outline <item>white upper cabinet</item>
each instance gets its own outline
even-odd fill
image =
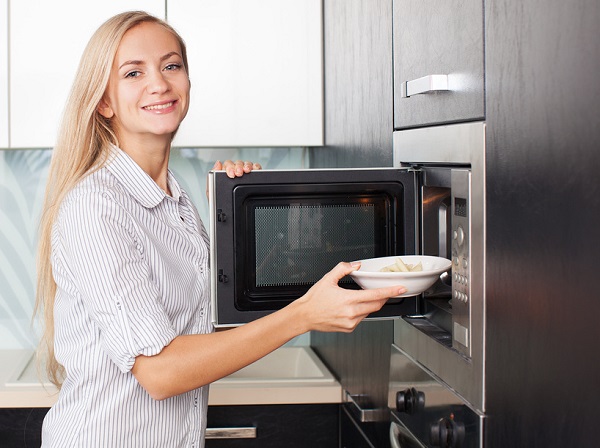
[[[9,145],[9,132],[8,109],[9,105],[8,96],[8,0],[0,0],[0,148],[7,148]]]
[[[83,51],[89,39],[97,27],[112,15],[128,10],[141,9],[163,18],[165,14],[165,0],[80,1],[76,0],[20,0],[10,2],[9,15],[10,31],[8,61],[8,82],[4,79],[5,58],[4,49],[0,47],[0,108],[0,146],[5,142],[3,129],[5,100],[3,95],[5,84],[9,84],[10,126],[10,146],[15,148],[48,147],[54,146],[63,109]],[[0,0],[0,32],[5,33],[4,23],[8,0]],[[1,36],[0,45],[4,45],[6,37]]]
[[[190,110],[174,141],[175,146],[231,147],[236,146],[318,146],[323,144],[322,24],[322,0],[167,0],[167,19],[186,41],[190,68],[191,90]]]

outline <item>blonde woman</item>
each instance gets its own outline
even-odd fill
[[[167,168],[171,142],[188,109],[190,83],[184,42],[168,24],[143,12],[129,12],[112,17],[97,30],[85,50],[65,112],[62,128],[53,154],[41,226],[37,310],[45,320],[44,344],[49,377],[60,389],[58,400],[44,419],[43,447],[203,447],[209,384],[253,362],[306,331],[351,331],[366,315],[379,309],[387,298],[405,292],[401,286],[369,291],[349,291],[337,287],[338,280],[358,267],[341,262],[302,297],[285,308],[253,323],[213,334],[209,319],[208,250],[206,232],[190,199]],[[214,169],[225,169],[232,178],[261,167],[248,162],[217,162]]]

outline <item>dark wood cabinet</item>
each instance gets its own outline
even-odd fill
[[[220,428],[256,428],[256,438],[234,438],[210,439],[207,434],[206,448],[308,448],[337,448],[339,444],[338,432],[339,410],[339,404],[292,404],[288,405],[250,405],[228,406],[210,406],[208,410],[208,428],[212,430]]]
[[[208,428],[255,428],[256,438],[242,438],[206,439],[205,448],[339,448],[339,422],[340,404],[288,404],[281,405],[210,406],[208,412]],[[34,448],[41,446],[41,431],[43,420],[48,410],[47,408],[0,408],[0,448]]]
[[[36,448],[41,446],[41,431],[44,418],[49,409],[47,408],[2,408],[0,411],[0,447],[5,448]]]
[[[383,433],[387,433],[388,423],[359,423],[343,405],[340,414],[340,448],[381,448],[390,446],[386,441],[377,441],[377,437],[376,433],[383,429]]]
[[[394,129],[399,129],[458,122],[480,120],[484,118],[484,57],[483,2],[479,0],[441,1],[436,0],[393,0]],[[447,77],[447,90],[416,94],[420,80],[431,75]],[[408,96],[403,96],[408,83]]]

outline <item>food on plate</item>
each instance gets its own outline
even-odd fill
[[[416,264],[404,263],[401,258],[396,258],[395,263],[388,265],[384,267],[379,270],[381,272],[418,272],[423,271],[422,263],[420,262]]]

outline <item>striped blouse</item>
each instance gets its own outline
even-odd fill
[[[64,199],[52,235],[52,267],[57,286],[55,305],[55,351],[57,359],[66,369],[66,377],[56,403],[46,416],[43,426],[43,447],[202,447],[208,399],[208,386],[160,401],[153,400],[130,372],[137,355],[156,355],[178,335],[211,332],[209,303],[208,236],[195,208],[170,171],[167,179],[173,197],[166,195],[150,177],[123,151],[114,147],[109,164],[84,178]]]

